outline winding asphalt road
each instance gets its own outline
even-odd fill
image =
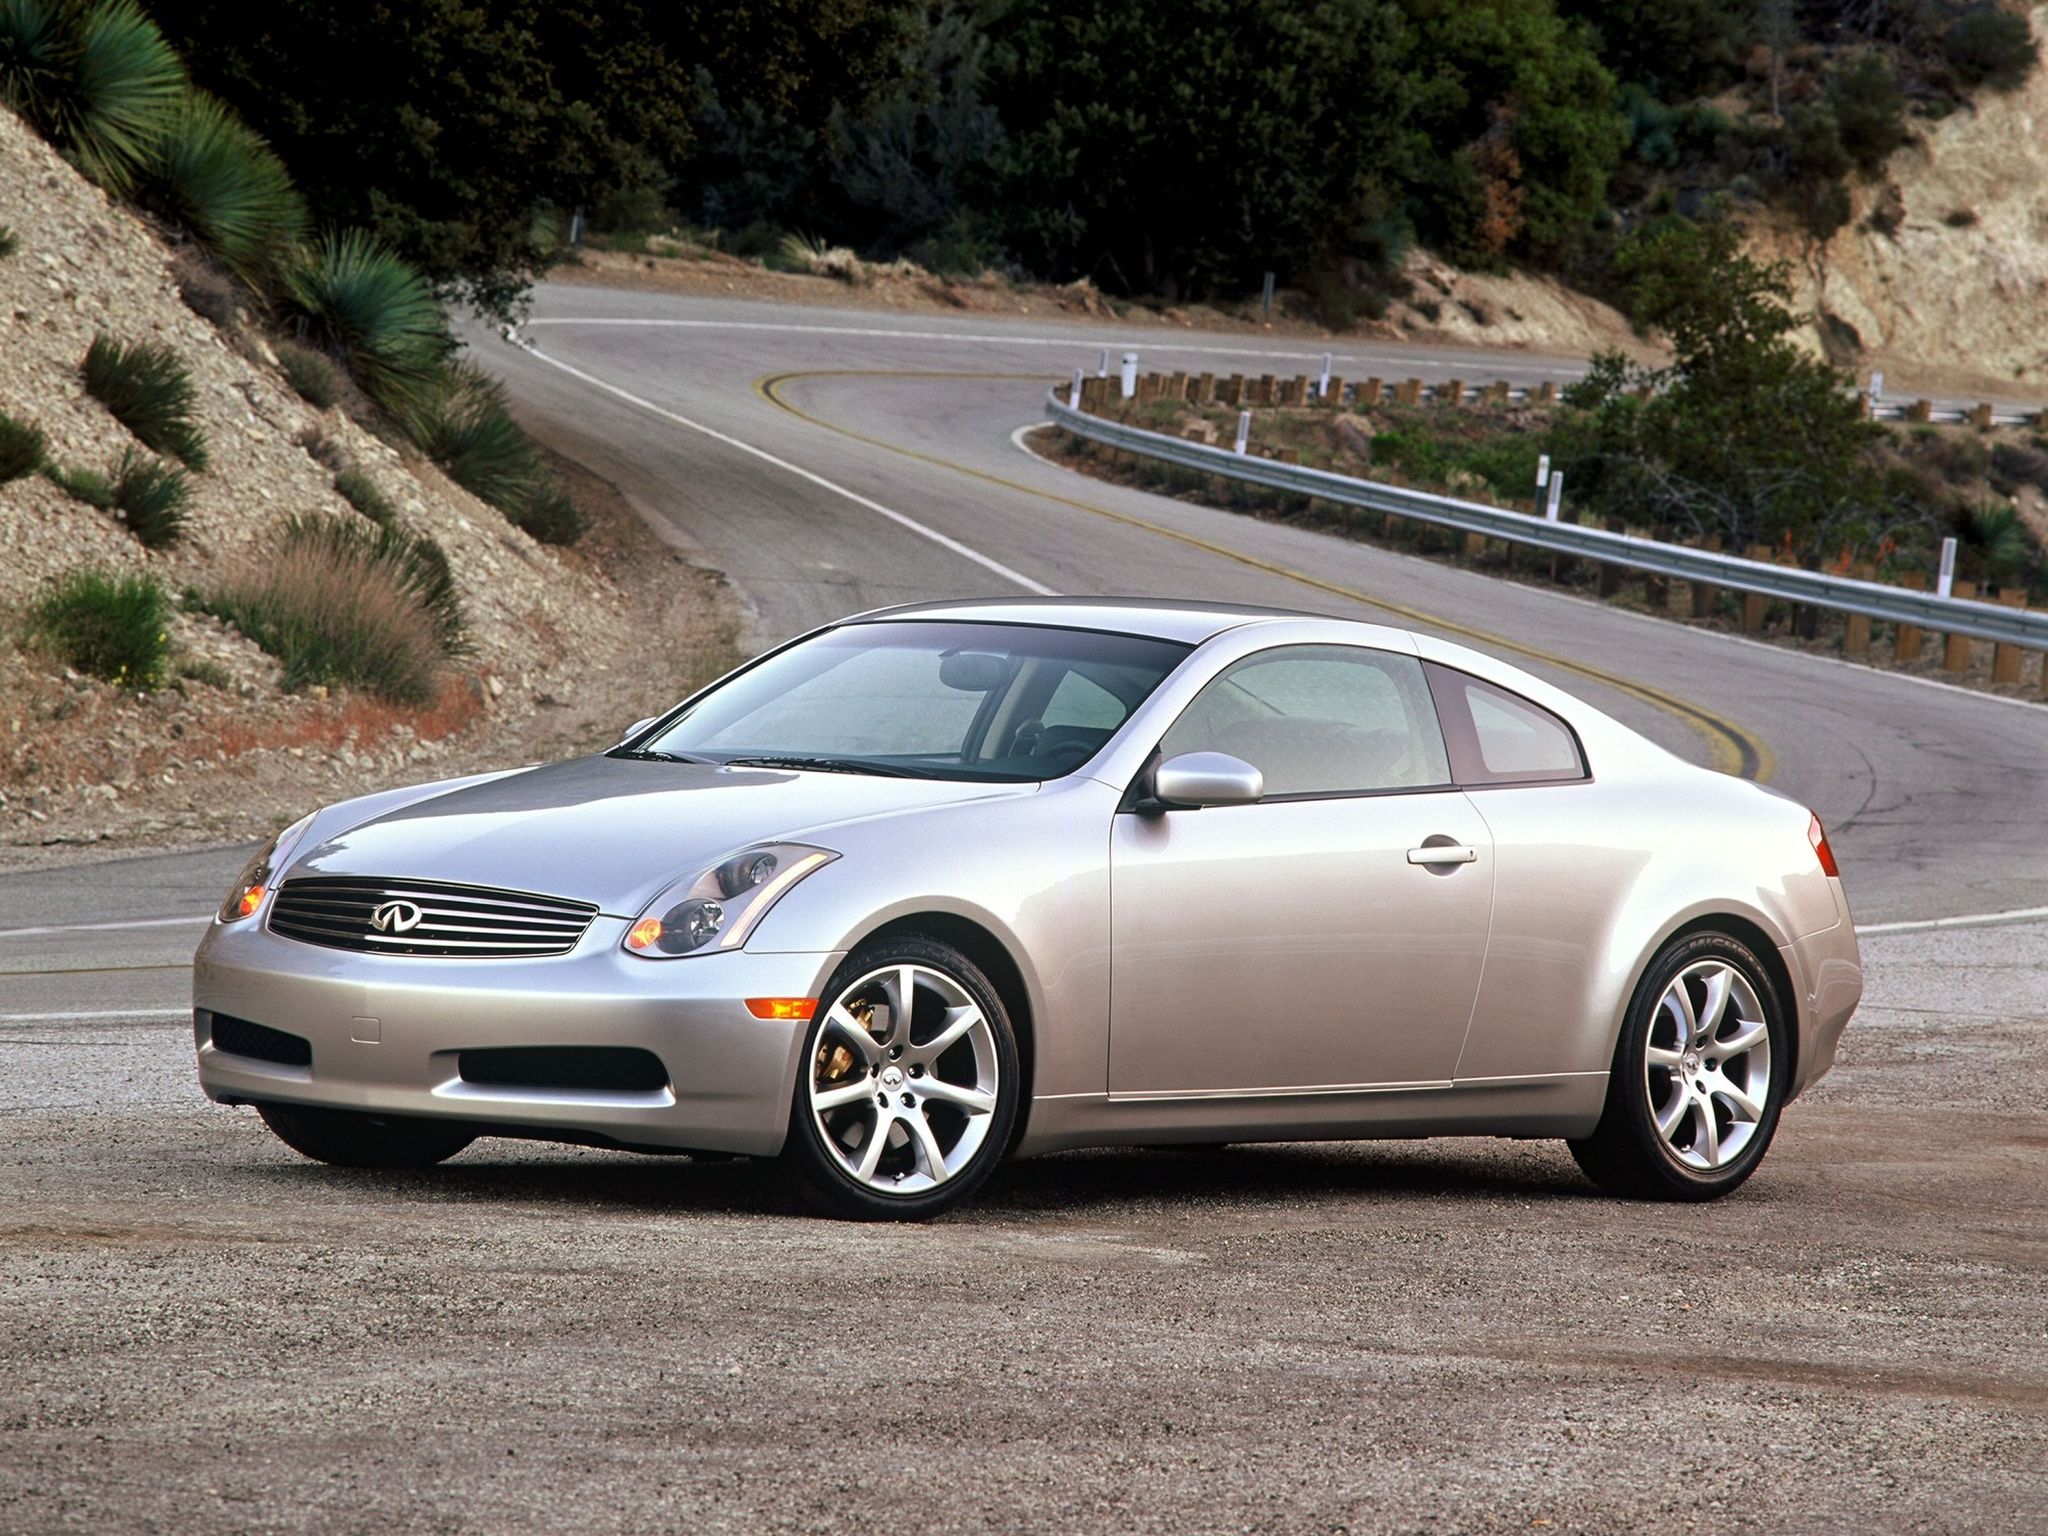
[[[518,347],[480,330],[473,346],[544,438],[614,482],[675,545],[730,574],[761,645],[854,610],[913,599],[1042,591],[1223,597],[1394,621],[1507,654],[1693,758],[1763,778],[1822,812],[1866,930],[1871,989],[1836,1072],[1789,1112],[1774,1155],[1739,1198],[1709,1209],[1639,1208],[1593,1198],[1556,1146],[1481,1142],[1061,1156],[1005,1171],[962,1217],[906,1233],[796,1220],[765,1172],[488,1141],[431,1176],[346,1175],[295,1162],[248,1119],[197,1100],[184,1018],[190,946],[245,850],[209,850],[0,877],[0,1529],[835,1529],[880,1520],[927,1529],[2022,1529],[2040,1511],[2048,1451],[2048,922],[1981,916],[2048,907],[2048,711],[1722,637],[1361,545],[1091,481],[1033,457],[1018,441],[1051,383],[1128,346],[1161,369],[1296,373],[1320,366],[1321,347],[1281,340],[812,310],[547,286]],[[1335,365],[1350,377],[1562,378],[1569,359],[1350,347]]]

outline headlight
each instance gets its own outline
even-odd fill
[[[238,921],[253,916],[260,908],[269,890],[272,878],[287,859],[317,813],[309,814],[277,834],[243,869],[218,913],[218,920],[224,923]]]
[[[649,959],[672,958],[739,948],[763,916],[785,892],[810,873],[839,857],[835,852],[804,845],[774,844],[744,850],[699,875],[675,883],[663,891],[629,930],[623,942],[627,951]]]

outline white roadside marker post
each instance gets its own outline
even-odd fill
[[[1234,452],[1240,457],[1247,453],[1251,414],[1250,410],[1240,410],[1237,427]]]
[[[1327,352],[1323,355],[1321,373],[1318,388],[1318,399],[1324,399],[1328,397],[1331,378],[1333,355]]]
[[[1134,352],[1127,352],[1122,355],[1120,377],[1121,398],[1128,400],[1135,396],[1138,368],[1138,354]]]
[[[1070,408],[1077,411],[1081,410],[1081,401],[1083,385],[1083,372],[1082,368],[1076,368],[1073,375],[1069,403]]]
[[[1937,584],[1937,596],[1944,598],[1952,597],[1958,542],[1955,536],[1944,537],[1941,547]]]
[[[1559,521],[1562,484],[1564,478],[1561,471],[1550,474],[1548,481],[1548,494],[1545,515],[1546,520],[1554,523]]]
[[[1550,476],[1550,461],[1548,453],[1539,456],[1535,479],[1536,490],[1540,501],[1547,487]]]
[[[1100,350],[1097,377],[1108,377],[1110,350],[1105,347]]]

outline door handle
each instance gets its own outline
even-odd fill
[[[1476,861],[1478,854],[1477,849],[1463,845],[1450,844],[1413,848],[1407,851],[1407,861],[1414,865],[1441,865],[1470,863]]]

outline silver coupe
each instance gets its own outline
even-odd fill
[[[1757,1168],[1787,1103],[1828,1069],[1861,990],[1859,947],[1820,820],[1785,796],[1691,765],[1535,676],[1429,635],[1274,610],[1152,601],[1041,600],[934,604],[862,614],[770,651],[590,757],[374,794],[321,809],[279,834],[240,876],[196,954],[194,1012],[200,1082],[214,1101],[255,1107],[276,1135],[308,1157],[352,1167],[432,1165],[486,1135],[781,1159],[820,1208],[854,1218],[924,1218],[963,1200],[1006,1157],[1088,1146],[1478,1135],[1562,1139],[1598,1185],[1625,1196],[1687,1200],[1725,1195]]]

